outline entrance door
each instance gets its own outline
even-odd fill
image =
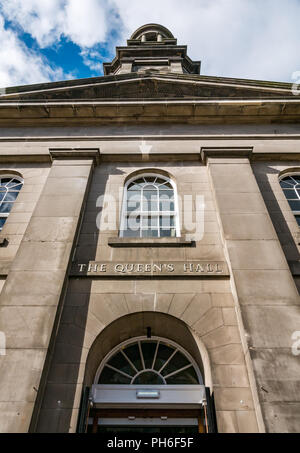
[[[204,411],[200,410],[185,410],[141,409],[113,410],[103,409],[105,410],[93,410],[90,414],[87,431],[91,433],[124,433],[132,432],[136,433],[179,434],[194,434],[207,432]]]
[[[84,425],[86,431],[95,433],[108,432],[137,432],[183,434],[202,433],[207,432],[208,428],[206,404],[207,402],[206,391],[200,371],[194,359],[178,345],[168,340],[156,337],[138,337],[125,342],[119,345],[106,356],[99,367],[89,394],[89,404]]]

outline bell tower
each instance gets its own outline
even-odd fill
[[[181,45],[177,45],[177,40],[169,30],[163,26],[158,24],[149,24],[139,27],[127,42],[127,47],[117,47],[116,51],[117,55],[111,63],[103,63],[104,75],[136,73],[142,74],[155,73],[165,74],[169,73],[190,74],[200,74],[200,67],[201,63],[198,61],[192,61],[187,55],[187,46]]]

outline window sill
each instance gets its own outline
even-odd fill
[[[186,240],[183,238],[122,238],[116,237],[118,238],[108,238],[108,245],[112,247],[120,248],[122,247],[126,248],[135,247],[195,247],[195,241],[191,240]]]

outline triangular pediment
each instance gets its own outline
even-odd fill
[[[0,100],[7,101],[11,100],[38,101],[63,101],[124,100],[155,100],[171,99],[175,100],[194,99],[200,100],[253,99],[278,99],[295,98],[295,93],[291,84],[283,83],[262,82],[234,79],[190,75],[168,74],[160,74],[152,72],[147,74],[135,74],[103,77],[35,85],[29,86],[10,88],[3,90]]]

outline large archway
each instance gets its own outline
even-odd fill
[[[209,364],[203,350],[187,325],[174,317],[160,313],[146,312],[128,315],[118,319],[105,328],[97,338],[91,348],[87,360],[85,376],[85,389],[86,409],[84,417],[84,400],[81,412],[81,429],[90,432],[137,432],[176,433],[187,434],[201,432],[212,432],[216,430],[215,419],[211,405],[210,378]]]

